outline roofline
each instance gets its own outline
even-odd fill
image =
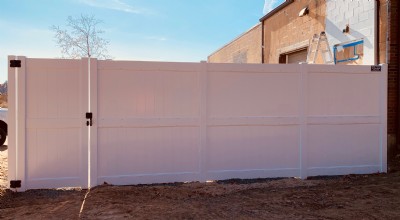
[[[260,26],[261,26],[261,23],[258,23],[252,27],[245,32],[241,34],[240,35],[229,42],[225,44],[221,47],[209,55],[208,58],[220,51],[231,44],[237,40],[241,38],[247,34],[254,29],[255,29]]]
[[[284,8],[290,4],[294,2],[294,0],[287,0],[274,9],[258,20],[261,22],[262,22],[269,18],[275,14],[279,11]]]

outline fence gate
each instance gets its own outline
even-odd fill
[[[88,101],[87,70],[87,60],[26,59],[25,57],[18,57],[10,56],[8,60],[21,60],[21,67],[9,68],[9,92],[10,96],[9,125],[9,180],[22,180],[22,190],[34,188],[81,187],[87,187],[87,156],[88,134],[83,112],[87,111]]]

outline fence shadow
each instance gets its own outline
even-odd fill
[[[6,189],[0,189],[0,219],[6,216],[15,218],[32,219],[50,219],[57,215],[61,216],[61,219],[79,219],[79,212],[87,190],[74,189],[70,190],[60,189],[38,190],[29,190],[25,192],[15,192],[14,190]],[[36,208],[40,206],[40,209]]]

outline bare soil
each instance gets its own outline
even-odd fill
[[[6,94],[1,94],[0,92],[0,107],[3,108],[8,108],[8,95]],[[0,90],[2,86],[0,83]]]
[[[184,183],[152,185],[124,186],[103,185],[89,190],[72,189],[46,190],[32,190],[22,193],[18,193],[5,189],[7,164],[7,148],[3,146],[0,150],[0,182],[4,185],[0,187],[0,219],[121,219],[125,218],[132,219],[400,219],[400,173],[399,158],[392,162],[389,174],[361,175],[353,175],[330,177],[320,177],[301,180],[290,178],[282,179],[230,180],[211,183]]]

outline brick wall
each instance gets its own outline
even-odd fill
[[[325,1],[317,0],[296,0],[281,10],[264,21],[264,33],[265,49],[264,51],[265,55],[264,59],[265,63],[279,63],[279,55],[302,48],[307,47],[309,39],[315,34],[318,34],[325,29],[326,4]],[[301,10],[307,6],[309,6],[309,14],[300,18],[298,15]]]
[[[387,43],[390,38],[390,32],[387,31],[390,30],[389,23],[390,19],[388,16],[388,7],[389,5],[387,0],[380,0],[379,21],[379,63],[389,63],[388,84],[388,130],[389,138],[388,136],[389,148],[396,144],[396,135],[397,131],[398,111],[398,74],[391,70],[389,70],[393,68],[390,62],[390,57],[391,56],[387,57],[387,51],[389,56],[391,52],[386,50],[391,48]]]
[[[208,62],[215,63],[261,63],[261,37],[262,33],[261,30],[262,28],[260,23],[254,27],[223,47],[212,54],[208,58]]]
[[[388,134],[397,134],[397,146],[400,142],[400,132],[398,128],[399,124],[399,73],[399,64],[400,60],[399,51],[400,50],[399,43],[399,0],[390,0],[390,14],[389,25],[390,29],[389,34],[389,49],[388,60],[389,66],[388,97]]]

